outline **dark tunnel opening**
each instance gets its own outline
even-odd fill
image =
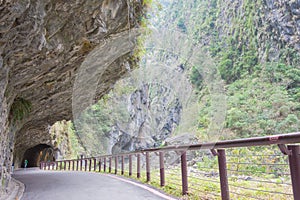
[[[27,167],[37,167],[39,166],[41,161],[55,161],[54,153],[54,149],[50,146],[45,144],[40,144],[38,145],[33,147],[26,150],[23,157],[21,167],[25,168],[25,160],[29,161],[28,162]]]

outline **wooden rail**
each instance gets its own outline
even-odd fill
[[[109,163],[108,172],[112,173],[112,161],[114,158],[115,168],[114,174],[118,174],[118,162],[121,161],[121,175],[124,175],[124,157],[128,158],[129,164],[129,176],[132,176],[132,158],[133,154],[137,157],[136,162],[136,177],[141,178],[141,155],[145,155],[146,159],[146,179],[149,183],[151,179],[150,162],[150,153],[154,153],[159,156],[160,175],[160,183],[161,187],[166,186],[165,177],[164,157],[165,152],[174,151],[180,155],[181,169],[182,195],[187,195],[189,192],[187,162],[187,151],[198,150],[210,150],[214,156],[218,156],[218,161],[221,193],[222,200],[230,200],[230,195],[227,172],[226,149],[230,148],[277,145],[280,150],[284,155],[288,156],[291,180],[292,182],[293,194],[294,200],[300,200],[300,146],[296,144],[300,142],[300,133],[293,133],[260,137],[223,141],[207,143],[203,143],[188,145],[174,146],[170,146],[159,148],[144,149],[137,151],[111,155],[105,155],[89,158],[51,162],[42,162],[39,168],[43,169],[66,170],[67,164],[70,171],[72,163],[72,170],[74,170],[76,165],[76,170],[82,171],[84,166],[84,170],[97,171],[96,167],[99,166],[98,171],[102,171],[106,172],[107,159]]]

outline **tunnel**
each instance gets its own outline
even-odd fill
[[[23,157],[21,167],[24,167],[25,160],[29,161],[27,167],[37,167],[39,166],[41,161],[55,161],[54,150],[52,147],[46,144],[40,144],[26,150]]]

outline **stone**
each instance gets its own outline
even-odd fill
[[[72,0],[68,1],[50,0],[41,1],[13,0],[0,1],[0,102],[0,177],[3,184],[10,178],[9,171],[13,161],[16,168],[20,167],[25,151],[40,144],[54,147],[48,128],[57,121],[72,119],[72,107],[73,87],[81,67],[89,55],[103,47],[107,48],[106,58],[101,59],[102,54],[97,54],[99,67],[105,64],[105,68],[97,72],[103,76],[97,83],[94,101],[100,98],[112,88],[115,82],[128,72],[128,63],[132,64],[132,57],[137,35],[133,30],[139,26],[139,19],[143,11],[143,6],[140,0],[129,1],[121,0],[88,0]],[[123,44],[126,51],[119,51],[115,43]],[[83,110],[87,103],[79,108]],[[96,69],[91,68],[90,74]],[[0,188],[5,188],[6,184]]]
[[[158,147],[163,145],[164,141],[174,133],[176,127],[179,125],[182,108],[181,102],[177,98],[172,95],[172,91],[168,88],[162,85],[155,83],[143,85],[139,88],[129,95],[129,100],[127,106],[129,114],[128,123],[124,126],[115,125],[107,135],[109,142],[107,153],[116,153],[132,151],[148,148]]]

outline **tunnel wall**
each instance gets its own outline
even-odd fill
[[[29,161],[27,167],[38,167],[41,161],[55,161],[55,157],[54,150],[51,146],[44,144],[40,144],[26,150],[23,157],[21,165],[21,167],[24,167],[25,160]]]

